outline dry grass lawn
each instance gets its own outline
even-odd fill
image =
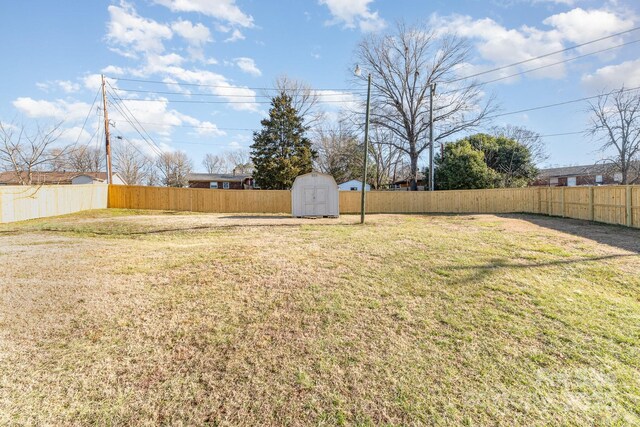
[[[344,216],[337,220],[301,220],[284,217],[186,214],[106,210],[0,226],[0,425],[640,425],[640,231],[537,216],[417,216],[371,215],[361,227],[356,216]]]

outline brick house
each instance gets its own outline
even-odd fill
[[[611,164],[602,163],[600,164],[563,167],[545,169],[541,169],[538,175],[530,186],[565,186],[610,185],[616,185],[622,183],[622,174],[616,170],[615,166]],[[631,182],[634,178],[633,176],[628,178]]]
[[[255,182],[250,174],[219,174],[197,173],[192,173],[187,175],[188,185],[191,188],[227,189],[239,190],[246,189],[251,189],[255,188]]]

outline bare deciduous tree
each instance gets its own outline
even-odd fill
[[[595,102],[589,104],[588,110],[591,114],[590,122],[587,133],[598,139],[601,143],[600,149],[604,152],[614,152],[606,161],[614,166],[622,175],[622,185],[634,183],[640,181],[640,93],[622,88],[616,91],[604,94]]]
[[[296,110],[303,121],[304,126],[309,127],[317,124],[322,121],[324,117],[324,113],[320,108],[320,94],[306,83],[302,81],[291,78],[285,75],[281,75],[274,81],[274,86],[280,93],[284,93],[291,97],[292,105]],[[266,94],[270,97],[274,94]]]
[[[251,157],[249,151],[244,149],[240,149],[227,152],[225,156],[233,172],[237,174],[248,174],[252,173],[254,167],[251,161]]]
[[[318,153],[314,163],[315,168],[324,173],[332,175],[338,183],[344,182],[353,179],[362,179],[363,154],[363,147],[352,130],[343,121],[334,126],[326,125],[315,130],[312,137],[314,150]]]
[[[150,181],[153,167],[153,163],[148,157],[144,155],[132,145],[124,142],[113,145],[113,168],[128,185],[141,185]]]
[[[59,159],[64,157],[69,149],[68,147],[55,147],[64,131],[61,127],[62,123],[60,122],[47,126],[36,124],[34,130],[27,129],[25,125],[19,125],[7,124],[0,122],[0,166],[4,169],[15,173],[21,185],[29,185],[37,183],[37,172],[42,170]]]
[[[506,125],[504,126],[496,126],[491,128],[491,134],[514,140],[528,149],[530,153],[533,163],[539,164],[549,159],[545,144],[541,136],[538,132],[533,131],[521,126]]]
[[[65,169],[70,171],[85,172],[99,172],[105,170],[105,154],[102,149],[87,145],[70,149],[65,157]]]
[[[163,152],[156,160],[156,169],[162,184],[169,187],[184,187],[188,186],[188,180],[187,176],[191,171],[192,167],[192,163],[185,152],[179,151],[174,152]]]
[[[355,57],[364,72],[360,78],[364,81],[370,72],[372,79],[371,124],[387,129],[395,135],[390,144],[409,155],[413,189],[416,189],[419,156],[429,147],[428,133],[430,125],[429,116],[430,83],[438,83],[438,90],[434,103],[435,141],[443,140],[457,133],[478,127],[493,110],[491,99],[482,104],[481,86],[469,81],[457,81],[457,69],[469,59],[469,44],[453,35],[439,35],[434,31],[421,26],[411,27],[399,23],[394,34],[384,35],[370,35],[361,42],[357,49]]]
[[[372,182],[375,189],[378,189],[395,181],[406,178],[406,176],[398,176],[399,165],[401,165],[403,152],[397,148],[390,140],[395,137],[392,132],[378,126],[373,126],[369,134],[370,143],[369,150],[373,161]],[[404,175],[401,171],[399,175]]]
[[[202,162],[202,164],[205,168],[209,174],[218,174],[227,172],[228,167],[226,158],[224,156],[211,154],[206,154]]]

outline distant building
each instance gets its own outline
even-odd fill
[[[356,180],[351,180],[346,182],[345,182],[338,185],[338,189],[341,191],[361,191],[362,189],[362,181]],[[366,184],[365,189],[365,191],[370,191],[371,187],[369,184]]]
[[[601,164],[573,166],[544,169],[540,170],[538,175],[531,186],[563,186],[614,185],[622,183],[622,173],[618,171],[614,165],[609,163],[601,163]],[[637,178],[635,175],[630,180]]]
[[[398,180],[389,185],[389,189],[394,190],[410,190],[411,184],[411,179],[405,179],[401,180]],[[427,180],[426,176],[421,172],[417,172],[417,182],[418,190],[424,190],[427,185]]]
[[[255,188],[255,182],[251,175],[247,174],[219,174],[197,173],[192,173],[187,175],[188,185],[191,188],[227,189],[239,190],[246,189],[251,189]]]
[[[60,172],[46,171],[37,171],[32,173],[32,185],[60,185],[83,184],[99,184],[107,182],[107,176],[106,172],[70,172],[64,171]],[[15,171],[9,171],[5,172],[0,172],[0,185],[21,185],[20,177]],[[126,185],[126,182],[122,179],[118,173],[113,173],[113,184],[120,185]],[[26,177],[25,172],[20,175]]]

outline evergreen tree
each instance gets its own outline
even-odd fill
[[[255,167],[253,176],[261,189],[289,189],[297,176],[312,171],[312,162],[316,155],[311,146],[311,142],[305,135],[306,130],[298,113],[292,105],[292,98],[282,91],[280,94],[272,99],[268,118],[261,120],[262,130],[254,133],[254,142],[251,148],[251,159]]]

